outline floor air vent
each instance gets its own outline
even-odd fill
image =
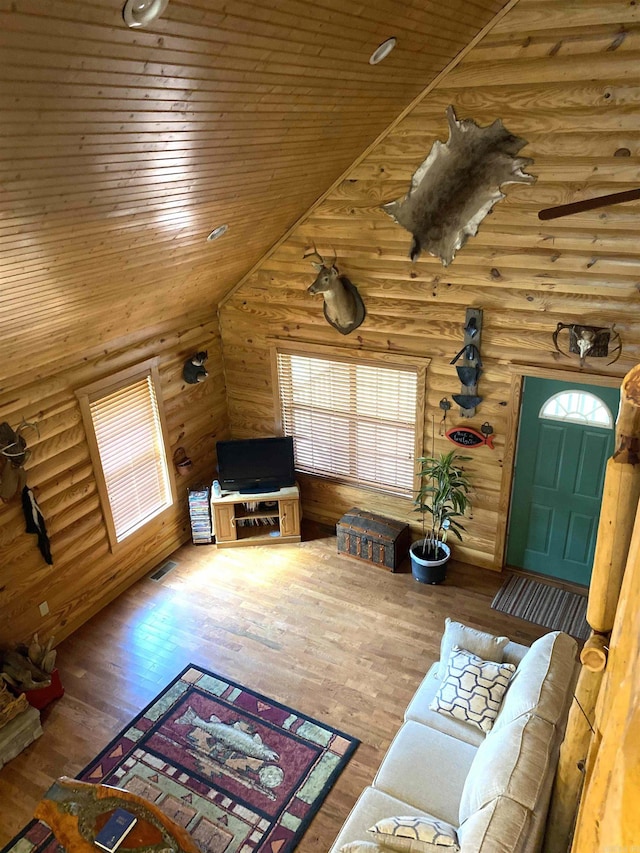
[[[172,560],[168,560],[157,568],[149,577],[150,579],[155,581],[159,581],[165,576],[172,570],[177,567],[178,563]]]

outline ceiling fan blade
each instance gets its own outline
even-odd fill
[[[640,200],[640,187],[632,190],[624,191],[553,207],[540,210],[537,217],[541,220],[546,220],[558,218],[569,215],[618,203],[636,200]]]

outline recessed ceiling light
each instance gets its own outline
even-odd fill
[[[126,0],[123,10],[123,17],[128,26],[133,28],[146,26],[156,20],[165,10],[169,0]]]
[[[224,224],[214,229],[207,237],[207,241],[212,241],[217,239],[222,236],[226,233],[228,229],[228,225]]]
[[[387,57],[396,45],[397,41],[396,37],[391,37],[386,40],[377,47],[369,58],[369,64],[373,65],[377,64]]]

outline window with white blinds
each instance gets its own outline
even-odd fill
[[[416,456],[421,452],[422,430],[416,430],[421,370],[406,364],[339,359],[318,354],[294,353],[277,349],[276,357],[283,434],[294,437],[296,470],[334,478],[409,496],[413,494]]]
[[[88,428],[89,443],[98,469],[98,482],[112,545],[121,541],[173,504],[172,486],[169,474],[162,419],[154,382],[154,371],[150,368],[134,376],[112,377],[107,388],[82,389],[78,394]]]

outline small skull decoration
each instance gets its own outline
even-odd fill
[[[558,323],[553,338],[555,348],[561,355],[578,354],[581,369],[584,365],[586,357],[607,357],[615,352],[613,359],[607,363],[612,365],[620,356],[622,349],[622,342],[619,334],[615,329],[615,325],[608,327],[601,327],[573,324]],[[559,333],[568,330],[568,352],[561,349],[558,343]]]

